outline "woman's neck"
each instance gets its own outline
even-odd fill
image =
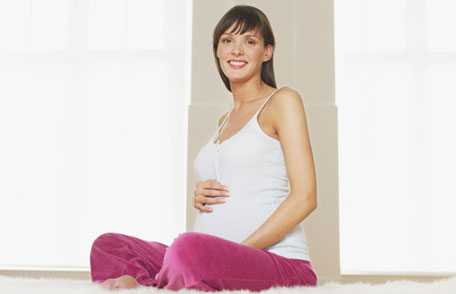
[[[236,111],[246,106],[253,104],[258,101],[263,99],[271,92],[273,88],[268,85],[264,83],[259,84],[261,85],[244,84],[239,86],[234,86],[230,89],[233,95],[233,109]]]

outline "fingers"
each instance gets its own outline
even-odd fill
[[[225,186],[217,182],[213,182],[213,180],[208,180],[204,182],[199,182],[194,189],[194,196],[202,194],[206,196],[226,196],[229,192],[228,188]]]
[[[204,182],[199,182],[194,190],[194,198],[198,195],[202,195],[207,197],[212,196],[212,197],[221,196],[219,197],[229,196],[229,191],[227,187],[227,186],[221,184],[214,180],[208,180]]]
[[[196,209],[198,209],[202,212],[211,212],[213,209],[205,205],[207,204],[220,204],[225,202],[225,197],[229,197],[229,192],[228,187],[224,185],[213,179],[210,179],[205,181],[199,182],[194,190],[193,205]]]
[[[199,195],[195,197],[195,202],[203,205],[206,204],[211,204],[211,205],[224,203],[227,201],[222,197],[228,197],[230,196],[216,197],[207,197],[203,195]]]
[[[200,210],[200,211],[209,212],[213,209],[206,204],[215,205],[225,203],[226,201],[225,199],[218,197],[206,197],[202,195],[197,195],[194,199],[194,207]]]
[[[220,190],[228,191],[228,187],[213,179],[208,179],[210,180],[205,181],[202,187],[201,188],[211,189]]]
[[[229,195],[229,191],[225,190],[221,190],[208,188],[203,188],[205,189],[201,189],[197,195],[201,194],[206,196],[207,197],[219,197],[217,196],[224,197],[228,197]]]
[[[201,212],[211,212],[214,210],[211,207],[205,206],[200,203],[197,203],[194,207],[200,211]]]

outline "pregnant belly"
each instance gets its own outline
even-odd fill
[[[213,210],[212,212],[197,212],[193,227],[193,231],[205,233],[221,237],[239,243],[243,241],[259,227],[263,224],[274,209],[274,205],[269,204],[259,203],[255,198],[241,197],[236,197],[230,196],[225,203],[209,205]]]

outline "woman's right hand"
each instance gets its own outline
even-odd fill
[[[198,181],[194,189],[193,206],[202,212],[212,212],[212,208],[206,206],[206,204],[220,204],[225,202],[225,197],[229,197],[229,192],[228,187],[213,179],[202,181]]]

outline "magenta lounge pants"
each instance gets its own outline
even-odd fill
[[[146,241],[133,236],[117,233],[105,233],[96,238],[91,247],[90,258],[91,278],[93,282],[101,282],[109,278],[116,278],[123,275],[130,275],[136,278],[137,282],[143,286],[152,286],[176,291],[183,288],[207,291],[236,290],[242,290],[259,291],[273,287],[312,286],[317,286],[317,276],[310,261],[304,260],[287,258],[268,251],[264,249],[258,249],[215,236],[198,232],[187,232],[179,234],[174,240],[170,246],[156,241]]]

